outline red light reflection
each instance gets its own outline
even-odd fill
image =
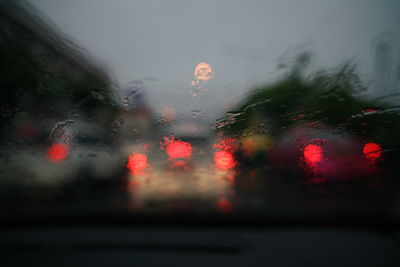
[[[138,153],[134,153],[129,156],[127,165],[126,166],[130,171],[133,175],[140,175],[147,166],[148,162],[147,156],[144,154]]]
[[[363,149],[363,153],[367,159],[371,161],[375,161],[379,159],[382,155],[382,149],[380,145],[380,144],[371,142],[373,143],[368,143],[364,145]]]
[[[304,149],[303,151],[303,155],[306,160],[310,163],[314,164],[320,162],[323,158],[323,150],[321,146],[319,145],[312,144],[308,144]]]
[[[67,144],[61,143],[53,143],[49,148],[47,151],[47,157],[49,161],[54,162],[59,162],[63,160],[67,157],[69,153],[69,149]]]
[[[232,152],[228,151],[220,150],[222,151],[216,151],[214,154],[214,162],[217,168],[225,170],[231,169],[235,167],[236,163]]]
[[[25,124],[18,125],[17,130],[18,135],[24,139],[27,140],[32,140],[35,135],[36,135],[37,131],[35,125],[27,123],[23,123]]]
[[[227,199],[224,197],[223,197],[219,199],[217,203],[217,207],[219,211],[225,213],[229,213],[233,211],[233,206],[231,202]]]
[[[177,161],[173,161],[172,164],[168,165],[171,167],[169,168],[176,171],[179,170],[187,171],[191,170],[191,166],[184,160],[175,160]]]
[[[183,158],[190,158],[192,155],[192,147],[190,143],[182,141],[174,140],[169,140],[168,142],[167,140],[166,151],[167,155],[172,159]]]
[[[238,148],[238,144],[237,140],[233,138],[231,138],[222,140],[221,141],[214,144],[213,147],[218,150],[234,151]]]
[[[47,157],[50,161],[55,162],[59,162],[63,160],[67,157],[69,153],[69,149],[67,145],[63,143],[53,143],[49,148],[47,151]]]

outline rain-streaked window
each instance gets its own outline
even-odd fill
[[[307,220],[330,218],[341,220],[370,217],[377,213],[387,215],[373,220],[397,220],[399,215],[400,177],[400,4],[396,1],[277,1],[160,1],[60,1],[0,1],[0,84],[1,88],[0,169],[0,206],[15,213],[82,214],[124,212],[138,217],[155,215],[166,219],[179,215],[195,215],[205,220],[216,218]]]

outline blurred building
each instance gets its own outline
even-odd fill
[[[1,89],[0,144],[4,145],[19,142],[43,142],[52,128],[59,121],[74,117],[85,118],[105,127],[110,126],[115,116],[116,108],[114,104],[110,78],[104,70],[92,59],[43,18],[32,6],[20,1],[0,1],[0,85]]]

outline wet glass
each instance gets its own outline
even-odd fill
[[[74,218],[96,214],[101,219],[119,215],[145,218],[157,223],[167,220],[191,220],[235,222],[352,222],[362,220],[373,223],[398,222],[400,193],[400,118],[399,101],[400,79],[400,2],[387,0],[374,3],[359,0],[347,1],[177,1],[39,1],[0,2],[0,85],[1,89],[0,168],[0,206],[7,218],[59,216]]]

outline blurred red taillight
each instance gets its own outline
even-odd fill
[[[167,143],[166,148],[166,152],[168,156],[172,159],[183,158],[190,158],[192,155],[192,147],[190,143],[182,141],[174,140],[172,140]]]
[[[219,151],[216,151],[214,154],[214,162],[216,167],[220,169],[226,170],[234,168],[236,164],[234,157],[232,152],[223,150]]]
[[[65,159],[69,154],[69,148],[67,144],[61,143],[54,143],[48,148],[47,153],[47,157],[49,161],[54,162],[59,162]]]
[[[375,161],[382,157],[382,149],[380,145],[381,144],[371,142],[364,145],[363,149],[363,153],[366,158],[371,161]]]
[[[138,153],[134,153],[129,156],[127,165],[126,166],[130,171],[132,174],[136,175],[140,175],[147,166],[148,164],[148,159],[146,155],[144,154]]]
[[[313,164],[320,162],[322,160],[324,156],[322,147],[319,145],[312,144],[308,144],[304,149],[303,151],[303,155],[306,161]]]

